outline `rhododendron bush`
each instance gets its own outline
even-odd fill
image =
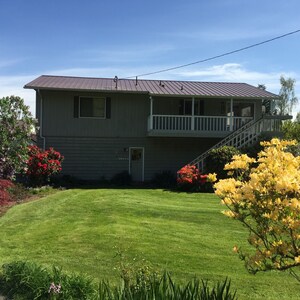
[[[26,173],[29,177],[31,184],[36,185],[41,185],[47,183],[50,179],[50,177],[54,175],[59,173],[62,169],[61,164],[64,158],[60,153],[51,148],[45,151],[36,146],[29,146],[29,159],[27,162],[27,168]]]
[[[10,189],[14,187],[14,185],[10,180],[0,179],[0,206],[7,205],[12,201],[11,196],[9,192]]]
[[[207,180],[208,175],[200,173],[196,166],[192,165],[187,165],[183,167],[177,172],[177,183],[179,188],[186,191],[204,191],[208,189],[210,187],[206,186],[209,184]]]
[[[286,151],[287,146],[295,145],[296,141],[273,139],[269,142],[260,143],[264,148],[258,155],[258,159],[254,160],[246,155],[237,155],[224,167],[235,177],[221,180],[214,185],[216,194],[222,199],[222,203],[227,206],[228,210],[224,214],[243,223],[249,231],[248,241],[254,248],[252,252],[245,253],[235,245],[234,249],[245,262],[248,270],[254,272],[272,269],[283,270],[289,269],[296,276],[292,267],[300,266],[300,158]]]

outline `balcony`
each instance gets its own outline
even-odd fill
[[[179,136],[190,137],[211,137],[220,138],[224,137],[233,131],[237,130],[245,124],[253,120],[253,117],[244,117],[222,116],[208,116],[174,115],[158,115],[154,114],[149,116],[148,121],[148,135],[150,136],[181,137]]]

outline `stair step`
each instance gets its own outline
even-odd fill
[[[205,168],[205,160],[208,156],[209,152],[214,149],[224,146],[232,146],[240,149],[244,147],[249,146],[255,142],[261,134],[263,130],[264,126],[263,125],[264,119],[262,118],[256,121],[251,121],[247,123],[236,131],[231,133],[218,143],[206,151],[188,164],[191,165],[197,165],[198,169],[203,171]]]

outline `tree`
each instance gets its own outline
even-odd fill
[[[223,213],[228,216],[241,222],[249,231],[248,243],[255,248],[253,252],[245,253],[237,247],[233,249],[240,254],[240,258],[245,261],[247,269],[254,273],[273,269],[280,270],[289,270],[296,276],[292,268],[300,266],[300,157],[296,157],[291,153],[285,151],[288,146],[294,145],[296,141],[282,141],[273,138],[270,142],[261,142],[265,149],[259,153],[257,161],[245,155],[234,156],[232,162],[226,165],[225,169],[238,176],[222,180],[215,184],[215,192],[222,199],[222,203],[229,209]]]
[[[300,123],[300,112],[298,112],[296,116],[295,121],[296,123]]]
[[[284,137],[284,138],[289,140],[293,139],[298,141],[296,142],[300,142],[300,123],[296,121],[287,120],[282,124],[281,129],[282,133],[283,131]]]
[[[0,99],[0,178],[5,179],[12,179],[16,173],[20,172],[25,166],[28,155],[28,147],[31,135],[34,128],[35,120],[29,110],[29,107],[24,104],[24,100],[17,96],[11,96]]]
[[[277,101],[276,106],[278,110],[279,115],[291,114],[293,109],[294,105],[298,103],[298,99],[295,95],[295,90],[294,92],[295,84],[295,79],[289,78],[285,79],[282,75],[280,79],[281,88],[279,92],[279,98]]]

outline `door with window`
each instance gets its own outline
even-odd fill
[[[132,178],[133,181],[140,182],[144,181],[144,148],[140,147],[131,147],[129,153],[129,173],[131,174]]]

